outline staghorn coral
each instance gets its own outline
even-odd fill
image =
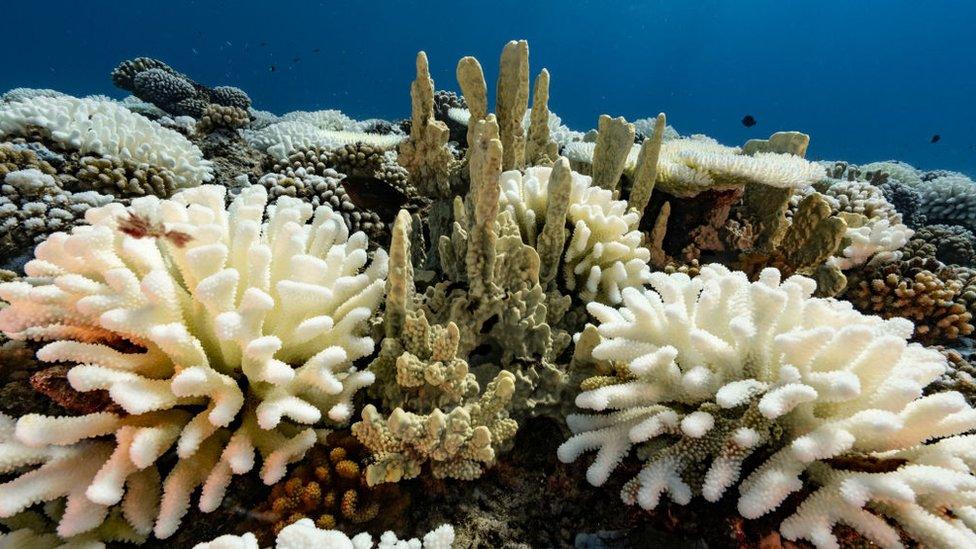
[[[922,199],[920,193],[917,189],[895,179],[890,178],[878,185],[885,198],[901,216],[907,226],[916,230],[926,224],[927,220],[922,211]]]
[[[348,530],[351,526],[358,530],[392,527],[409,504],[409,497],[400,491],[395,483],[373,487],[367,486],[365,468],[368,454],[355,438],[346,433],[333,432],[329,435],[325,445],[317,445],[310,450],[300,464],[283,479],[273,486],[267,502],[256,509],[259,514],[268,513],[273,523],[270,532],[277,536],[282,529],[302,519],[311,518],[319,528]]]
[[[693,279],[683,274],[653,273],[652,290],[627,289],[622,309],[590,303],[601,339],[591,352],[595,358],[614,361],[619,373],[616,380],[586,382],[575,402],[597,414],[569,416],[568,423],[574,435],[558,449],[560,459],[569,463],[593,448],[599,451],[586,476],[592,484],[601,485],[636,444],[644,463],[642,471],[624,486],[621,495],[625,502],[653,510],[666,492],[675,503],[687,504],[695,495],[714,502],[739,484],[738,511],[747,519],[757,519],[782,505],[789,495],[811,485],[797,508],[779,524],[780,535],[790,540],[805,539],[820,547],[837,547],[832,528],[843,522],[882,547],[901,547],[899,532],[883,519],[888,518],[921,543],[939,546],[970,546],[976,539],[970,520],[976,476],[971,469],[974,436],[963,434],[976,427],[976,413],[958,392],[922,396],[922,389],[946,371],[945,359],[937,352],[906,341],[912,331],[909,321],[863,316],[843,302],[810,297],[816,284],[798,275],[782,281],[775,268],[763,271],[756,283],[719,265],[708,265]]]
[[[309,519],[304,519],[284,528],[278,535],[273,549],[374,549],[374,543],[369,533],[361,533],[350,538],[340,531],[319,528]],[[451,549],[454,543],[455,532],[451,525],[444,524],[424,535],[423,539],[399,540],[390,530],[381,536],[376,549]],[[260,549],[257,539],[251,532],[242,536],[225,535],[214,540],[196,545],[193,549]]]
[[[641,245],[641,233],[636,229],[641,215],[628,210],[627,202],[613,199],[612,191],[597,187],[591,178],[568,170],[568,162],[564,159],[553,168],[535,167],[504,172],[500,176],[500,210],[511,213],[518,224],[524,243],[537,248],[548,273],[542,280],[549,280],[561,261],[565,287],[578,293],[582,300],[619,303],[622,288],[641,285],[648,280],[650,252]],[[572,229],[568,236],[563,228],[567,223]],[[550,202],[554,212],[550,217]]]
[[[113,102],[64,97],[39,97],[0,106],[0,134],[15,135],[29,135],[31,131],[40,130],[44,137],[63,147],[77,150],[82,154],[95,154],[112,159],[127,159],[133,162],[171,171],[177,185],[181,188],[192,187],[212,179],[211,162],[204,159],[200,150],[177,132],[166,128]]]
[[[971,322],[972,310],[962,297],[964,286],[963,281],[957,280],[955,269],[948,268],[933,259],[913,258],[864,268],[850,273],[844,297],[861,310],[884,318],[903,317],[915,322],[915,336],[925,342],[949,341],[971,334],[974,328]]]
[[[261,479],[269,485],[283,477],[288,464],[299,459],[316,441],[315,425],[326,420],[342,424],[352,416],[352,395],[373,381],[372,373],[358,371],[351,362],[372,352],[373,340],[364,334],[365,322],[381,299],[387,255],[379,250],[368,268],[365,234],[350,235],[337,213],[286,197],[269,206],[264,186],[246,187],[227,209],[222,186],[203,186],[182,191],[169,200],[147,197],[134,199],[128,209],[117,203],[87,211],[87,224],[53,235],[37,247],[36,258],[25,266],[29,279],[0,284],[0,298],[11,304],[0,311],[0,328],[9,338],[45,342],[37,354],[42,361],[74,363],[66,377],[77,391],[105,390],[127,415],[102,412],[76,417],[23,416],[2,444],[5,468],[40,465],[0,486],[0,516],[9,516],[35,503],[67,497],[67,510],[57,529],[64,538],[96,528],[116,504],[137,534],[166,538],[175,532],[196,488],[202,486],[199,508],[210,512],[219,505],[232,476],[250,472],[256,464],[255,449],[262,455]],[[179,459],[163,481],[154,463],[172,450]]]

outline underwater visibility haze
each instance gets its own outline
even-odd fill
[[[96,549],[170,547],[202,549],[697,548],[976,548],[976,39],[973,2],[662,2],[147,2],[53,1],[4,5],[8,54],[0,67],[0,549]]]

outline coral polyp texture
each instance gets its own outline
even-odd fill
[[[374,544],[372,537],[367,533],[361,533],[350,537],[341,531],[319,528],[309,519],[302,519],[282,530],[273,545],[274,549],[310,549],[315,548],[340,549],[413,549],[451,549],[454,543],[455,533],[451,525],[445,524],[424,535],[422,539],[399,540],[393,532],[385,532],[379,539],[379,544]],[[225,535],[213,540],[196,545],[194,549],[260,549],[257,539],[251,532],[242,536]]]
[[[600,341],[592,350],[593,357],[613,362],[617,375],[587,379],[576,405],[596,413],[570,415],[567,422],[574,435],[559,448],[559,458],[571,462],[590,449],[599,451],[586,476],[592,484],[601,485],[636,445],[645,462],[640,473],[623,487],[623,501],[653,510],[665,495],[677,504],[688,504],[694,496],[714,502],[737,488],[738,511],[749,520],[776,510],[792,493],[804,491],[805,499],[780,525],[781,535],[792,540],[805,539],[820,547],[837,546],[832,527],[844,523],[884,548],[901,546],[899,531],[886,518],[923,543],[941,547],[972,545],[976,540],[970,522],[976,478],[971,468],[974,449],[972,436],[964,434],[976,427],[976,413],[956,391],[923,395],[924,388],[946,372],[946,359],[938,352],[907,341],[912,331],[911,322],[864,316],[843,302],[811,297],[816,283],[799,275],[783,280],[775,269],[764,270],[755,282],[720,265],[707,265],[693,279],[682,273],[652,273],[651,289],[626,289],[622,308],[593,303],[587,307],[596,319]]]
[[[350,234],[340,216],[328,207],[316,208],[287,196],[270,205],[263,186],[248,187],[225,208],[223,187],[208,185],[182,191],[169,200],[147,197],[133,200],[129,208],[115,203],[85,212],[88,224],[48,237],[25,268],[30,279],[0,284],[0,297],[10,304],[0,312],[0,328],[9,338],[43,342],[37,356],[45,362],[74,364],[67,373],[72,389],[82,392],[105,390],[124,413],[104,411],[77,417],[23,416],[5,434],[3,442],[5,471],[32,464],[40,466],[0,486],[0,516],[10,516],[38,502],[67,497],[67,506],[57,532],[65,538],[98,527],[116,504],[137,534],[165,538],[175,532],[190,503],[191,492],[202,486],[199,507],[206,512],[217,508],[233,476],[247,473],[260,463],[260,478],[269,485],[282,478],[289,463],[299,460],[317,440],[316,426],[350,420],[354,393],[373,382],[373,375],[355,368],[352,362],[373,352],[373,341],[366,333],[366,322],[382,297],[387,260],[380,250],[368,261],[364,234]],[[162,480],[155,464],[169,452],[179,461]]]

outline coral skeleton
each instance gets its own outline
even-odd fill
[[[614,379],[594,378],[584,383],[576,405],[597,413],[569,415],[568,424],[574,435],[559,448],[559,459],[570,463],[589,450],[599,450],[586,479],[599,486],[636,445],[644,459],[643,470],[622,489],[623,501],[651,510],[666,493],[677,504],[687,504],[696,495],[715,502],[738,484],[738,510],[748,520],[768,514],[805,485],[804,476],[815,489],[780,526],[780,533],[789,540],[805,539],[820,547],[837,547],[832,527],[843,522],[882,547],[901,547],[899,533],[884,518],[891,520],[921,542],[940,547],[963,547],[976,543],[972,519],[976,476],[971,468],[976,449],[971,431],[976,425],[976,413],[959,393],[947,392],[922,396],[922,390],[946,371],[946,359],[938,352],[906,341],[913,331],[910,321],[863,316],[845,302],[811,297],[815,283],[798,275],[782,281],[777,270],[766,268],[755,282],[720,265],[706,265],[699,275],[653,273],[650,289],[626,288],[622,308],[592,303],[587,308],[596,317],[600,341],[592,350],[593,357],[614,362],[619,374]],[[751,455],[769,455],[752,470],[744,468]],[[879,462],[884,465],[873,470],[867,465]]]
[[[76,391],[105,390],[125,413],[99,412],[77,417],[24,416],[5,434],[0,455],[6,472],[28,465],[40,466],[0,486],[0,516],[9,516],[38,502],[68,497],[67,509],[57,529],[65,537],[97,527],[116,503],[136,532],[164,538],[173,535],[189,505],[191,492],[202,486],[199,507],[206,512],[217,508],[233,476],[246,473],[256,467],[255,449],[262,455],[261,480],[271,485],[317,441],[316,425],[345,423],[352,417],[352,395],[374,381],[371,373],[356,370],[352,362],[373,352],[373,343],[364,326],[382,297],[387,261],[385,252],[377,251],[368,267],[365,234],[350,234],[340,216],[326,206],[316,208],[286,196],[269,205],[264,186],[249,186],[226,208],[223,187],[203,186],[182,191],[168,201],[149,196],[133,200],[129,208],[117,203],[88,210],[85,225],[48,237],[25,268],[29,279],[0,284],[0,297],[10,304],[0,312],[0,328],[9,338],[43,342],[37,356],[45,362],[73,364],[66,376]],[[172,449],[179,461],[162,481],[154,463]],[[114,443],[99,437],[114,435]]]

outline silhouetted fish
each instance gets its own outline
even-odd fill
[[[375,212],[383,221],[388,222],[392,221],[401,208],[407,201],[407,196],[395,187],[380,179],[368,176],[354,176],[345,178],[341,183],[351,201],[359,208]]]
[[[293,63],[297,63],[301,61],[300,57],[294,57],[292,61]]]
[[[742,124],[746,127],[753,127],[757,122],[755,118],[751,115],[745,115],[742,120]]]
[[[941,136],[939,134],[935,134],[931,137],[930,142],[930,143],[934,144],[939,142],[941,140]]]
[[[270,68],[270,72],[275,72],[276,70],[276,69],[275,65],[271,65]]]
[[[319,53],[320,51],[320,49],[319,48],[315,48],[314,50],[313,48],[313,53]]]
[[[260,47],[264,47],[267,46],[267,42],[261,42],[260,45]]]

